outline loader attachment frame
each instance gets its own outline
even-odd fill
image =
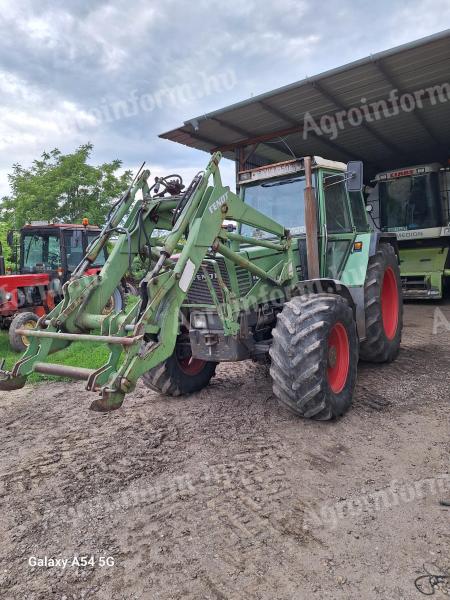
[[[171,356],[182,325],[180,321],[181,309],[193,280],[206,261],[213,261],[216,252],[249,271],[269,286],[283,290],[296,284],[298,279],[293,263],[290,234],[282,225],[253,208],[222,184],[218,165],[222,155],[218,151],[211,158],[204,172],[196,176],[182,196],[167,198],[151,194],[148,170],[143,171],[113,209],[99,236],[90,246],[85,257],[64,287],[64,299],[47,315],[40,319],[36,329],[25,331],[31,342],[26,352],[10,371],[0,371],[0,390],[9,390],[22,387],[31,373],[37,372],[86,380],[86,389],[101,392],[93,407],[102,410],[117,408],[122,404],[125,393],[133,390],[139,377]],[[258,242],[230,232],[224,225],[225,219],[252,226],[272,235],[275,241],[261,241],[261,245],[280,251],[280,259],[273,269],[266,272],[233,250],[233,242]],[[102,314],[107,302],[129,268],[132,258],[139,255],[153,260],[153,265],[141,283],[142,300],[121,314]],[[74,341],[106,342],[110,352],[108,360],[101,368],[93,370],[57,365],[46,362],[49,355],[66,347]],[[231,335],[238,332],[239,300],[223,289],[220,315],[226,332]],[[85,275],[86,271],[113,235],[120,234],[104,266],[97,275]],[[162,245],[156,246],[159,230],[169,231]],[[142,193],[142,200],[137,197],[138,191]],[[174,260],[174,252],[180,252]]]

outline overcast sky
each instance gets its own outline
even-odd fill
[[[162,139],[157,135],[182,124],[185,120],[368,55],[445,29],[450,24],[450,4],[449,0],[369,1],[343,0],[319,3],[308,0],[249,0],[214,3],[204,0],[76,0],[2,0],[0,7],[0,195],[8,192],[7,175],[14,162],[27,166],[44,151],[57,147],[67,153],[88,140],[95,145],[94,163],[120,158],[126,167],[134,168],[145,159],[154,175],[177,171],[188,178],[206,164],[208,155]],[[232,162],[223,160],[227,183],[232,184]]]

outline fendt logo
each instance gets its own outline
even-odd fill
[[[226,203],[227,197],[228,195],[228,191],[223,194],[209,206],[209,210],[211,214],[212,214],[222,206]]]
[[[195,275],[195,280],[202,282],[206,281],[208,276],[208,278],[212,280],[216,280],[217,278],[217,274],[215,273],[207,273],[207,276],[203,273],[197,273],[196,277]]]

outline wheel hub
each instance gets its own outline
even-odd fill
[[[333,347],[329,347],[328,356],[328,367],[333,369],[336,365],[337,361],[337,351],[335,346],[331,346]]]

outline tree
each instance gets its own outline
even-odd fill
[[[128,170],[118,176],[117,172],[123,163],[117,160],[97,166],[87,164],[94,147],[89,143],[79,147],[74,153],[64,155],[56,148],[49,152],[44,152],[41,157],[33,162],[30,168],[25,168],[19,164],[13,165],[12,172],[8,177],[12,193],[2,199],[0,205],[0,219],[16,230],[31,220],[70,222],[80,222],[86,216],[91,224],[101,225],[112,203],[129,185],[132,175]]]
[[[12,253],[10,249],[7,244],[7,234],[9,227],[7,223],[0,221],[0,245],[2,246],[3,254],[0,251],[0,256],[4,256],[7,266],[11,266]]]

